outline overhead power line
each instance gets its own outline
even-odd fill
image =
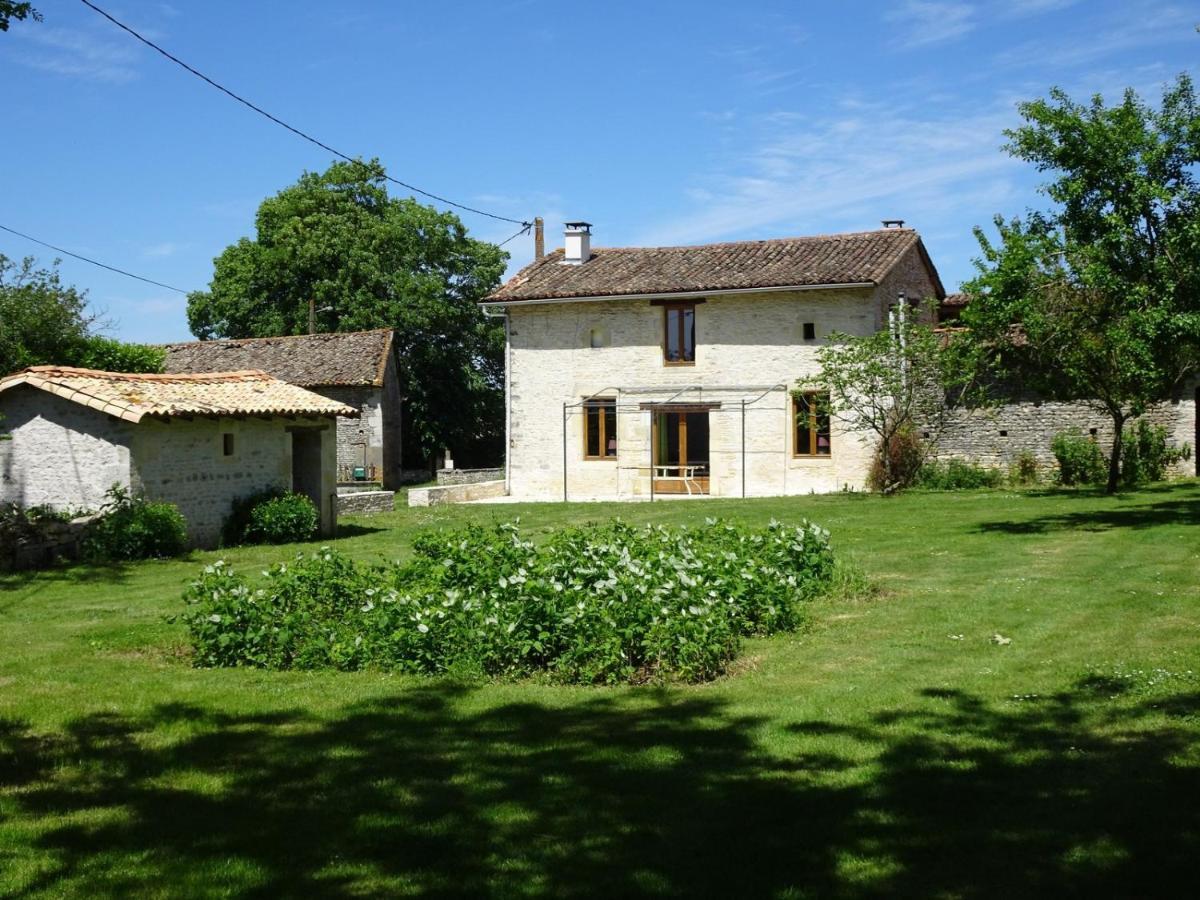
[[[241,104],[299,137],[348,162],[362,164],[362,160],[351,157],[307,133],[291,125],[248,100],[199,71],[88,0],[81,0],[81,2],[145,45]],[[533,223],[500,215],[462,204],[419,188],[381,172],[385,179],[408,190],[458,209],[494,219],[528,227]]]
[[[185,295],[189,292],[180,288],[144,277],[81,255],[54,245],[0,224],[0,230],[7,232],[65,255],[124,276],[179,293]]]
[[[532,227],[532,223],[526,224],[519,230],[504,240],[498,243],[496,247],[502,247],[519,236],[524,234],[528,234]]]

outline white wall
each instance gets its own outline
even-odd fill
[[[0,441],[0,501],[15,502],[23,506],[48,505],[60,510],[97,508],[103,503],[105,492],[115,483],[128,488],[130,481],[130,441],[134,426],[128,423],[30,386],[22,385],[0,393],[0,430],[10,433],[12,440]]]

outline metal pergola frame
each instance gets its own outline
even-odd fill
[[[732,402],[730,409],[740,409],[740,459],[741,497],[746,497],[747,482],[746,415],[748,409],[775,391],[787,391],[788,383],[782,382],[770,385],[747,385],[625,386],[608,386],[573,403],[564,402],[562,408],[563,503],[569,501],[568,419],[572,415],[582,412],[587,403],[598,400],[610,400],[613,393],[617,395],[613,405],[616,413],[649,411],[652,418],[656,409],[680,402],[680,398],[692,391],[702,395],[695,403],[701,404],[703,392],[707,390],[712,394],[726,394],[732,392],[758,393],[750,398],[743,397]],[[660,401],[622,401],[622,395],[641,395],[673,392],[667,399]],[[653,436],[650,439],[650,502],[655,500],[654,480]],[[786,467],[788,433],[785,427],[785,441],[782,458]],[[719,412],[721,403],[714,401]]]

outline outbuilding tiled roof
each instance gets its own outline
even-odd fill
[[[172,374],[260,370],[289,383],[306,387],[329,386],[382,386],[392,343],[393,329],[380,329],[369,331],[179,343],[166,345],[165,371]]]
[[[239,371],[189,375],[124,374],[69,367],[35,366],[0,379],[0,392],[22,385],[34,387],[135,424],[146,417],[259,415],[276,416],[359,416],[359,411],[273,377],[261,371]]]
[[[967,305],[969,301],[969,296],[964,293],[955,293],[951,294],[947,294],[940,304],[947,307],[963,307]]]
[[[917,231],[904,228],[888,228],[867,232],[675,247],[594,249],[590,259],[580,265],[564,265],[561,249],[531,263],[484,301],[505,302],[611,296],[635,296],[796,286],[878,284],[909,250],[917,248],[928,265],[928,259]]]

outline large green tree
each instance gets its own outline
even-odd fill
[[[1151,404],[1169,399],[1187,378],[1200,369],[1200,192],[1196,179],[1200,158],[1200,124],[1192,81],[1181,75],[1164,93],[1160,108],[1149,107],[1130,89],[1117,106],[1107,106],[1099,96],[1081,105],[1056,88],[1048,98],[1020,105],[1024,125],[1007,133],[1010,153],[1052,176],[1042,189],[1053,203],[1051,209],[1008,220],[995,219],[999,239],[991,240],[975,229],[982,249],[977,276],[964,287],[972,299],[961,320],[968,329],[955,343],[990,374],[983,384],[1020,385],[1043,396],[1087,402],[1111,417],[1114,433],[1107,486],[1112,493],[1119,485],[1122,435],[1126,422],[1141,415]]]
[[[18,263],[0,253],[0,376],[33,365],[67,365],[125,372],[160,372],[165,354],[162,350],[137,344],[127,344],[97,333],[106,324],[87,306],[86,293],[62,283],[55,261],[49,269],[39,268],[33,257],[27,257]]]
[[[238,240],[218,256],[209,290],[188,296],[189,325],[199,339],[234,338],[306,333],[312,303],[317,331],[349,331],[395,327],[410,438],[427,457],[444,447],[461,448],[502,432],[503,330],[483,316],[477,302],[499,283],[508,255],[493,244],[472,239],[456,216],[405,198],[388,197],[382,166],[373,162],[336,162],[324,173],[304,173],[298,182],[262,202],[257,213],[255,237]]]

